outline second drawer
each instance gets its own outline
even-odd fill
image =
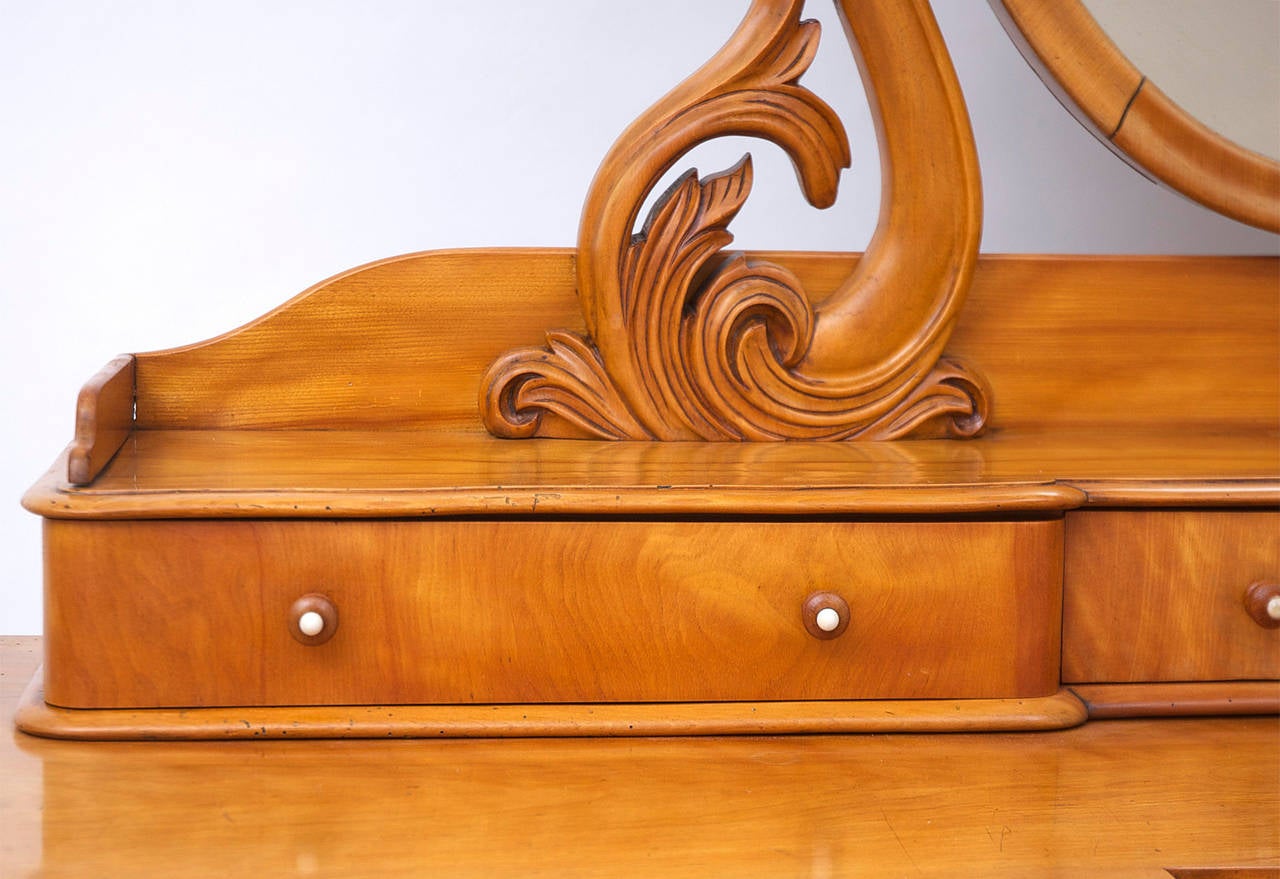
[[[1280,632],[1259,608],[1260,621],[1252,616],[1245,596],[1256,583],[1264,588],[1280,583],[1280,513],[1268,511],[1086,510],[1067,514],[1063,671],[1066,682],[1116,683],[1238,680],[1280,678]]]

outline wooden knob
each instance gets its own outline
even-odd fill
[[[1262,582],[1255,582],[1247,590],[1244,597],[1245,608],[1256,623],[1261,626],[1268,628],[1275,628],[1280,627],[1280,583]]]
[[[829,592],[818,592],[806,597],[802,607],[802,616],[806,630],[817,639],[828,640],[838,637],[847,629],[850,619],[850,611],[847,602],[837,594]]]
[[[310,593],[297,599],[290,608],[289,617],[289,627],[291,635],[302,644],[312,646],[323,644],[333,637],[338,627],[338,615],[336,607],[326,596],[316,593]]]

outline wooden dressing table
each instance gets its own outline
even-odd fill
[[[762,135],[790,153],[807,198],[829,205],[850,150],[838,117],[800,83],[819,36],[789,0],[757,0],[729,45],[628,128],[605,160],[588,197],[576,249],[450,251],[410,255],[361,267],[320,284],[246,327],[200,345],[116,359],[80,392],[75,440],[23,502],[45,520],[45,668],[33,677],[15,719],[26,734],[85,740],[336,739],[973,732],[981,736],[866,739],[896,762],[907,742],[949,765],[997,763],[1024,746],[1068,774],[1078,746],[1108,755],[1073,796],[1098,797],[1109,775],[1171,736],[1187,748],[1162,803],[1206,761],[1255,748],[1257,770],[1222,778],[1224,807],[1237,822],[1221,844],[1076,863],[1129,868],[1278,863],[1275,718],[1280,706],[1280,262],[1273,258],[980,256],[981,185],[964,102],[927,3],[840,2],[881,135],[884,202],[878,232],[865,254],[730,253],[728,226],[751,190],[750,158],[720,174],[682,176],[640,223],[645,197],[693,144],[724,134]],[[589,767],[615,753],[761,754],[848,753],[859,739],[715,740],[703,744],[507,743],[523,759]],[[363,759],[357,742],[247,745],[266,760]],[[413,763],[481,753],[505,766],[501,742],[394,752]],[[1145,718],[1020,739],[1002,733],[1071,729],[1097,718]],[[234,745],[166,744],[201,761]],[[43,756],[48,788],[60,746],[19,740]],[[105,745],[65,745],[71,764]]]

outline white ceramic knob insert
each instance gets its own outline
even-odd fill
[[[815,618],[815,622],[818,628],[825,632],[831,632],[837,629],[841,625],[841,620],[839,612],[833,608],[827,607],[818,611]]]
[[[1269,599],[1266,605],[1266,610],[1267,616],[1274,620],[1280,621],[1280,594]]]
[[[318,613],[314,611],[307,611],[300,616],[297,624],[300,631],[305,635],[309,637],[313,637],[319,634],[323,631],[325,624],[324,618]]]

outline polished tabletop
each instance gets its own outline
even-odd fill
[[[0,753],[0,876],[646,876],[1168,876],[1164,869],[1230,865],[1280,867],[1280,722],[1275,718],[1100,721],[1055,733],[538,740],[256,741],[169,743],[80,743],[37,739],[12,730],[12,708],[42,658],[39,638],[0,638],[0,716],[9,729]]]

